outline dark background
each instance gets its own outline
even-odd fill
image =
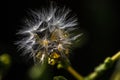
[[[32,9],[41,9],[41,7],[48,5],[50,1],[52,1],[61,6],[65,5],[66,6],[70,8],[77,15],[80,28],[85,31],[87,36],[87,40],[84,44],[79,47],[78,47],[72,51],[72,58],[70,55],[70,60],[72,64],[73,67],[80,73],[84,76],[88,74],[93,71],[94,67],[100,64],[107,56],[111,56],[115,54],[116,52],[120,50],[120,31],[119,27],[120,27],[119,21],[120,21],[119,13],[120,7],[119,9],[119,4],[117,0],[69,0],[27,0],[21,1],[23,0],[18,0],[14,1],[10,0],[11,1],[7,1],[7,11],[2,13],[7,13],[7,21],[2,21],[6,23],[2,26],[1,25],[0,34],[0,54],[4,53],[8,53],[12,58],[12,64],[8,72],[4,78],[4,80],[25,80],[26,78],[27,71],[33,64],[32,60],[28,61],[25,57],[20,56],[20,52],[17,52],[16,46],[13,44],[17,39],[16,33],[17,33],[21,25],[23,24],[22,21],[24,21],[24,17],[27,16],[27,10]],[[63,70],[58,70],[50,67],[52,73],[47,72],[52,75],[61,75],[65,76],[69,80],[75,80],[67,71]],[[110,70],[106,71],[105,75],[101,76],[99,80],[109,80],[110,76],[111,76],[114,69],[114,65]]]

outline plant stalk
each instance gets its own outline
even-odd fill
[[[66,68],[68,72],[72,74],[77,80],[84,80],[84,78],[77,72],[70,66],[69,66]]]

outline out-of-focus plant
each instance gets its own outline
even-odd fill
[[[120,60],[120,51],[118,52],[113,56],[111,57],[107,57],[102,64],[101,64],[95,68],[94,72],[93,72],[86,77],[85,76],[85,80],[96,80],[96,78],[97,78],[103,74],[104,74],[105,71],[112,67],[113,63],[117,61],[119,58]],[[118,78],[117,80],[119,80]],[[116,75],[116,77],[117,77],[117,76]]]
[[[110,80],[120,80],[120,58],[119,60],[116,64],[116,66],[115,71],[114,71]]]
[[[48,65],[46,60],[42,65],[40,64],[36,64],[31,67],[28,72],[28,73],[30,80],[41,80],[46,79],[47,80],[47,76],[45,75],[50,71],[46,68],[48,68]],[[46,78],[43,78],[44,75]]]
[[[9,68],[11,64],[11,59],[9,55],[5,53],[1,55],[0,56],[0,80],[2,80],[2,78],[7,72],[7,71]]]
[[[61,76],[55,76],[53,80],[67,80],[65,77]]]

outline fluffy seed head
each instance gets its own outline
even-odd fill
[[[28,54],[33,58],[35,62],[40,62],[40,63],[44,62],[45,58],[48,58],[48,63],[52,65],[53,65],[60,59],[64,59],[68,57],[69,52],[69,48],[73,45],[73,41],[77,39],[81,34],[73,35],[72,35],[74,30],[76,29],[75,27],[77,24],[77,19],[75,17],[71,17],[69,13],[70,13],[70,10],[65,8],[66,7],[62,8],[56,7],[50,6],[52,7],[45,9],[40,10],[42,11],[36,12],[32,11],[32,19],[30,20],[26,20],[26,26],[24,26],[24,29],[20,30],[19,33],[23,35],[23,38],[16,44],[19,44],[20,49],[24,49],[24,53],[27,54]]]

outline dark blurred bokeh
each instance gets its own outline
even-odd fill
[[[120,27],[119,21],[120,21],[119,13],[120,7],[119,9],[119,4],[117,0],[69,0],[23,0],[18,0],[12,1],[14,0],[11,0],[7,1],[7,11],[4,13],[7,13],[7,19],[6,24],[2,25],[0,29],[0,54],[5,53],[9,53],[12,59],[12,63],[10,68],[4,78],[4,80],[27,80],[26,75],[28,70],[33,64],[32,60],[27,61],[27,58],[20,56],[21,52],[17,52],[16,45],[15,47],[14,43],[17,39],[16,33],[18,32],[19,28],[23,25],[22,20],[23,22],[26,15],[27,17],[27,10],[32,9],[42,9],[40,8],[48,5],[50,1],[52,1],[61,6],[65,6],[64,5],[68,7],[76,14],[78,18],[79,26],[85,33],[87,40],[84,44],[79,47],[75,48],[71,53],[70,60],[72,65],[77,71],[85,76],[91,72],[93,71],[94,67],[100,64],[107,56],[111,56],[115,54],[119,49],[120,51],[120,31],[119,27]],[[65,76],[69,80],[75,80],[67,71],[63,70],[58,70],[52,67],[49,67],[49,69],[46,75],[50,75],[55,76],[61,75]],[[105,75],[101,76],[99,80],[109,80],[110,77],[114,69],[114,67],[107,71],[106,71]],[[51,80],[50,77],[48,78]],[[42,76],[45,77],[47,76]]]

